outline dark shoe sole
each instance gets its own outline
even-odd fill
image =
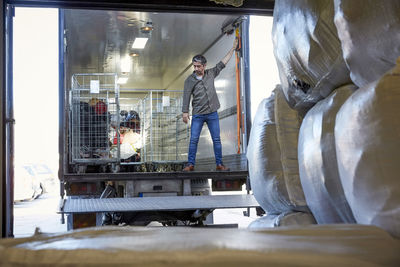
[[[194,166],[193,168],[185,169],[188,167],[186,167],[181,171],[186,172],[190,172],[194,171]]]
[[[230,171],[230,168],[220,169],[216,168],[216,171]]]

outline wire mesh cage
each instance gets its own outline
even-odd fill
[[[171,90],[165,91],[158,91],[150,91],[143,99],[143,118],[143,138],[144,142],[143,153],[143,157],[144,161],[180,161],[187,160],[187,152],[189,140],[189,127],[181,122],[182,97],[182,91],[175,91]]]
[[[143,146],[142,129],[143,120],[142,97],[130,94],[120,97],[120,126],[118,132],[115,134],[118,134],[120,139],[120,155],[121,163],[140,162],[142,161],[141,154],[141,150]],[[117,139],[115,135],[113,143],[115,145]]]
[[[117,83],[117,74],[75,74],[72,76],[70,96],[70,122],[69,126],[70,138],[70,163],[96,163],[100,164],[110,162],[119,162],[119,142],[117,142],[116,153],[112,153],[112,143],[109,142],[109,137],[115,135],[116,131],[116,126],[120,124],[119,119],[120,108],[119,107],[119,91]]]
[[[70,138],[70,162],[74,164],[103,164],[113,163],[120,164],[136,162],[185,161],[187,157],[187,152],[189,140],[189,127],[181,121],[182,91],[164,90],[151,90],[128,92],[120,92],[117,83],[117,76],[113,74],[73,74],[70,95],[70,122],[69,126]]]

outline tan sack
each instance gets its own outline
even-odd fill
[[[385,0],[381,1],[375,0],[335,0],[335,22],[342,45],[344,59],[349,67],[351,78],[356,85],[361,87],[380,78],[386,72],[395,66],[396,59],[400,54],[400,0]]]
[[[278,227],[283,226],[287,226],[306,225],[317,224],[312,214],[304,212],[285,212],[277,215],[266,215],[253,221],[248,227],[249,230],[258,229]]]
[[[337,34],[336,27],[334,23],[334,5],[332,0],[276,0],[274,10],[272,36],[275,56],[279,70],[281,83],[287,99],[291,107],[303,112],[307,110],[320,100],[328,96],[331,92],[334,89],[351,82],[348,70],[343,58],[341,44]]]
[[[313,108],[309,110],[302,123],[300,130],[298,152],[300,177],[307,203],[316,220],[319,224],[336,223],[355,223],[354,217],[346,199],[344,193],[340,179],[337,163],[334,132],[336,115],[340,108],[357,87],[352,84],[335,89],[327,98],[317,103]]]
[[[0,266],[143,266],[150,267],[154,266],[173,267],[224,267],[262,266],[285,267],[289,266],[326,267],[354,267],[389,266],[398,267],[400,259],[400,240],[396,240],[383,230],[374,226],[338,224],[334,225],[315,225],[273,228],[259,230],[237,229],[220,229],[205,227],[116,227],[107,226],[96,228],[86,228],[59,234],[39,235],[27,238],[7,238],[0,239]]]
[[[302,189],[298,172],[297,155],[297,141],[299,122],[295,123],[294,116],[291,112],[298,113],[293,110],[286,110],[282,101],[286,103],[280,86],[278,86],[269,98],[263,100],[258,107],[251,131],[247,155],[249,166],[250,183],[256,199],[263,209],[270,214],[280,214],[286,211],[310,211],[307,207]],[[279,128],[275,122],[278,113],[278,119],[282,124]],[[281,135],[278,139],[278,128]],[[295,160],[291,158],[294,154]],[[275,112],[278,106],[279,111]]]
[[[396,237],[400,237],[400,100],[400,58],[398,58],[396,67],[387,73],[377,81],[357,90],[345,103],[338,113],[336,121],[335,132],[336,149],[340,176],[346,198],[353,212],[356,221],[361,224],[372,224],[383,228]]]

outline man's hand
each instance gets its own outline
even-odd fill
[[[189,114],[187,113],[183,113],[182,118],[183,116],[183,121],[186,125],[190,119]]]
[[[235,38],[233,46],[233,50],[237,50],[238,46],[238,38]]]

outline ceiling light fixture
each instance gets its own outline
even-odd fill
[[[118,84],[126,84],[128,79],[128,77],[119,77],[117,81]]]
[[[134,57],[138,57],[139,55],[140,54],[136,53],[133,52],[129,54],[129,56]]]
[[[124,73],[129,73],[131,70],[131,64],[132,66],[131,58],[127,56],[126,56],[122,59],[121,60],[121,72]]]
[[[154,29],[153,26],[152,22],[151,21],[147,21],[145,26],[141,27],[141,32],[144,33],[149,33]]]
[[[139,37],[137,38],[136,38],[132,46],[133,49],[143,49],[145,46],[147,42],[148,38],[142,38],[144,37],[140,38]]]

